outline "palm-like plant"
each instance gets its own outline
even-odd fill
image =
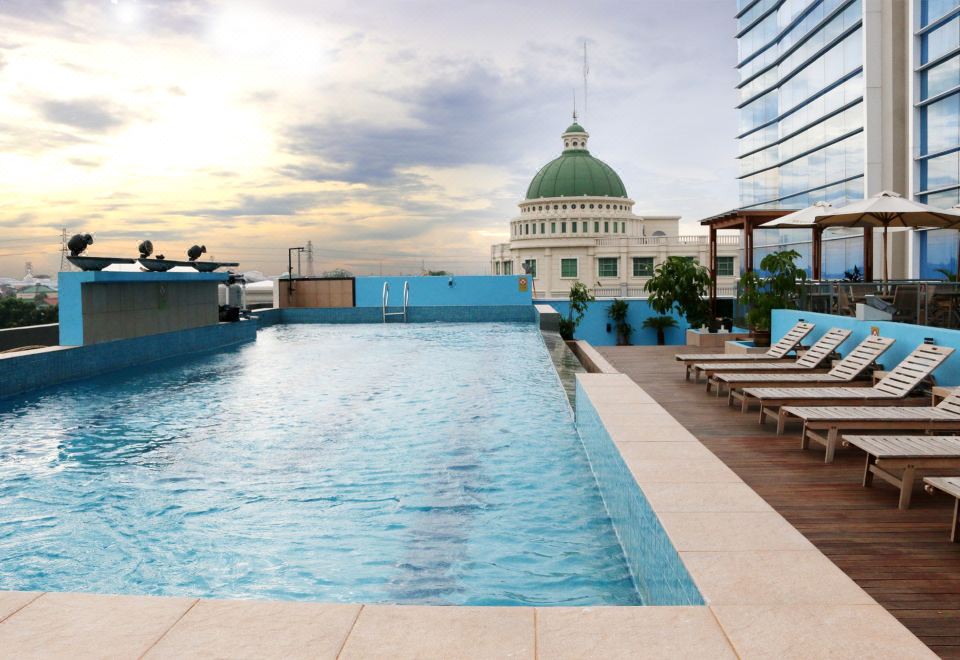
[[[618,299],[614,299],[608,309],[608,317],[614,321],[617,331],[617,345],[629,345],[633,328],[627,321],[629,303],[623,300]]]
[[[668,328],[677,327],[677,321],[671,316],[660,315],[646,318],[641,327],[655,329],[657,332],[657,341],[658,345],[665,345],[665,330]]]

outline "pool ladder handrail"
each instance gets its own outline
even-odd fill
[[[389,293],[390,289],[388,281],[385,281],[382,292],[382,319],[385,324],[388,316],[402,316],[402,322],[407,322],[407,311],[409,296],[409,282],[404,280],[403,295],[403,307],[401,312],[388,312],[389,302]]]

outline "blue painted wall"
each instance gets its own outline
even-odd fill
[[[791,310],[774,310],[771,332],[774,342],[781,337],[800,319],[817,324],[806,343],[815,341],[832,327],[848,328],[853,331],[852,335],[840,348],[841,355],[845,355],[855,346],[869,335],[872,327],[877,327],[881,336],[894,338],[896,342],[880,360],[885,368],[892,368],[902,360],[928,337],[934,339],[935,344],[958,349],[933,373],[937,383],[949,386],[960,385],[960,331],[933,327],[884,321],[860,321],[854,318]]]
[[[583,339],[594,345],[616,345],[616,331],[612,321],[608,318],[608,310],[613,300],[599,300],[588,304],[588,309],[575,334],[575,339]],[[634,327],[631,339],[632,345],[655,345],[657,341],[655,330],[641,327],[644,319],[659,315],[650,308],[647,299],[624,299],[629,303],[628,312],[628,322]],[[688,325],[685,320],[674,314],[678,324],[676,328],[667,329],[665,334],[666,344],[681,345],[685,344]],[[537,304],[546,304],[552,306],[565,318],[569,312],[569,300],[537,300]],[[610,322],[610,331],[607,333],[606,326]]]
[[[83,344],[83,315],[81,289],[83,284],[88,283],[168,282],[209,281],[225,282],[229,276],[225,273],[143,272],[84,271],[80,272],[60,272],[58,276],[60,345],[78,346]]]
[[[192,355],[256,339],[257,321],[240,321],[128,339],[105,342],[86,346],[58,347],[0,356],[0,398],[130,367],[140,367],[148,363],[183,355]]]
[[[401,307],[403,303],[403,283],[409,282],[409,307],[433,306],[532,305],[532,293],[529,283],[525,292],[520,290],[521,275],[503,276],[462,276],[356,277],[356,307],[381,307],[383,282],[390,282],[390,307]],[[452,278],[453,286],[448,285]]]

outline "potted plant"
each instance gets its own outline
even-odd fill
[[[749,271],[740,278],[740,289],[739,302],[748,308],[745,321],[751,332],[755,346],[769,346],[772,314],[773,309],[794,309],[801,292],[801,283],[806,280],[806,272],[794,263],[801,255],[793,250],[770,253],[762,259],[759,271]]]
[[[618,299],[614,299],[608,309],[608,317],[614,322],[617,334],[617,345],[620,346],[630,345],[630,338],[633,328],[627,321],[629,305],[626,301]]]
[[[691,328],[699,328],[707,324],[709,316],[709,304],[705,299],[710,281],[709,271],[698,264],[692,259],[683,257],[668,257],[665,262],[657,266],[652,277],[645,283],[645,289],[649,294],[648,302],[651,308],[660,315],[670,315],[675,309],[687,322]]]
[[[576,281],[571,286],[569,297],[569,310],[566,318],[561,317],[559,321],[559,333],[564,340],[570,341],[574,339],[574,334],[577,328],[588,308],[589,303],[595,301],[594,297],[583,283]]]
[[[661,315],[646,318],[642,325],[645,328],[655,329],[657,333],[657,345],[665,345],[665,329],[677,326],[677,321],[671,316]]]

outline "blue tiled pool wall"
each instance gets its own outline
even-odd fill
[[[5,397],[74,380],[86,378],[129,367],[138,367],[154,362],[179,356],[218,349],[256,339],[257,323],[250,321],[242,321],[121,340],[32,354],[18,355],[0,360],[0,397]]]
[[[887,369],[893,368],[928,338],[932,339],[936,345],[951,347],[957,350],[933,373],[938,385],[953,386],[960,385],[960,331],[948,329],[886,321],[863,321],[855,318],[795,310],[774,310],[771,331],[772,340],[776,341],[801,319],[816,324],[814,329],[804,343],[811,344],[832,328],[837,327],[853,330],[851,335],[837,351],[844,356],[870,334],[873,327],[877,328],[881,336],[893,338],[895,342],[880,359],[880,363]]]
[[[487,305],[455,306],[449,305],[435,306],[407,307],[407,323],[452,322],[533,322],[536,318],[536,313],[532,304],[524,305]],[[355,307],[353,308],[288,308],[257,311],[253,313],[261,320],[261,328],[280,323],[327,323],[334,324],[383,323],[382,307]],[[402,323],[401,316],[388,317],[388,323]],[[402,311],[391,307],[390,311]]]
[[[576,389],[576,425],[586,450],[602,496],[626,557],[642,601],[646,605],[678,606],[683,605],[703,605],[704,601],[651,507],[631,474],[599,416],[579,382]]]
[[[447,306],[463,307],[528,305],[532,304],[532,289],[527,278],[517,275],[504,276],[371,276],[357,277],[355,281],[355,307],[381,308],[384,281],[389,284],[389,301],[391,307],[402,307],[404,282],[409,283],[409,306],[413,308]]]

